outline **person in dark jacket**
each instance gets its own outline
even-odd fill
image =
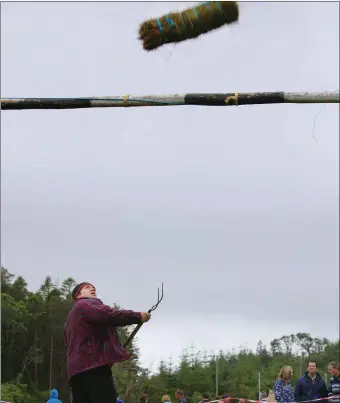
[[[132,355],[125,350],[120,342],[116,328],[118,326],[125,326],[147,322],[150,318],[150,314],[137,312],[129,310],[117,310],[106,305],[97,298],[95,287],[86,281],[77,285],[72,292],[74,304],[66,320],[64,331],[65,344],[67,349],[67,362],[68,378],[72,389],[73,403],[111,403],[116,402],[117,394],[111,370],[111,366],[115,363],[128,360]]]
[[[187,393],[186,396],[187,403],[192,403],[193,394],[194,393],[190,391],[190,392]]]
[[[307,370],[304,376],[300,377],[297,382],[295,388],[295,401],[298,402],[328,397],[328,392],[327,387],[325,382],[317,371],[317,363],[314,361],[310,361],[307,365]]]
[[[184,392],[181,390],[177,390],[175,393],[175,398],[178,403],[187,403],[187,400],[185,396],[184,397]]]
[[[58,396],[59,397],[58,391],[56,389],[52,389],[50,392],[50,397],[48,401],[45,403],[63,403],[59,400]]]
[[[331,377],[328,387],[329,396],[331,399],[330,398],[330,403],[340,403],[340,367],[338,362],[332,361],[328,366],[328,371]],[[332,396],[336,396],[337,397],[332,397]]]

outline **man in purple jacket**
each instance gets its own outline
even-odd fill
[[[77,285],[72,292],[74,304],[65,324],[64,335],[67,352],[67,362],[68,378],[72,389],[73,403],[116,403],[117,395],[110,367],[115,363],[127,360],[132,356],[121,345],[115,326],[125,326],[147,322],[152,316],[148,313],[142,313],[129,310],[116,310],[102,303],[97,297],[95,288],[91,283],[84,282]]]

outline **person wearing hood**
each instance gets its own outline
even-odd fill
[[[50,393],[50,396],[49,400],[45,403],[63,403],[59,400],[58,396],[59,397],[58,391],[56,389],[52,389]]]
[[[162,398],[162,403],[171,403],[171,401],[169,395],[164,395]]]
[[[73,307],[67,317],[64,329],[64,336],[66,348],[68,377],[69,383],[72,389],[73,403],[112,403],[117,401],[117,393],[111,370],[113,364],[131,359],[132,354],[125,350],[120,341],[116,326],[128,326],[134,324],[141,324],[148,321],[152,317],[149,313],[126,310],[118,310],[107,305],[97,298],[96,289],[90,282],[83,282],[75,286],[72,292],[72,297],[74,301]]]
[[[328,392],[327,387],[325,382],[317,371],[317,364],[314,360],[307,363],[307,370],[304,376],[300,377],[297,382],[295,388],[295,401],[298,402],[319,399],[328,397]]]

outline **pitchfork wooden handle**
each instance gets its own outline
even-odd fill
[[[129,336],[127,340],[125,342],[123,346],[124,348],[128,346],[131,342],[141,327],[142,327],[143,323],[140,324],[135,327],[135,328]],[[148,313],[151,313],[151,310],[149,310]]]
[[[142,326],[144,324],[141,324],[137,325],[133,331],[125,342],[123,346],[124,348],[128,346],[132,341],[134,337],[139,330]]]

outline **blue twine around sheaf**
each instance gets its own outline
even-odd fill
[[[170,27],[175,26],[175,24],[172,18],[171,18],[167,15],[165,19],[166,19],[166,21]]]
[[[196,7],[194,8],[193,9],[193,10],[198,20],[200,19],[199,16],[198,12],[197,11]]]
[[[212,14],[213,11],[213,9],[211,3],[211,2],[205,2],[201,4],[204,6],[209,6],[209,8]],[[222,7],[220,3],[220,1],[216,1],[221,12],[221,14],[224,14],[223,11]]]
[[[180,14],[180,18],[184,27],[185,29],[186,27],[183,17],[181,12]]]
[[[160,19],[157,19],[157,23],[159,31],[162,32],[163,30],[163,29]]]
[[[221,14],[224,14],[223,11],[222,7],[220,3],[220,1],[217,2],[217,3],[221,12]]]
[[[167,15],[165,18],[167,24],[171,27],[176,25],[172,18],[171,17]],[[211,4],[211,2],[207,1],[209,2],[205,2],[201,3],[201,5],[208,6],[210,11],[211,15],[213,14],[213,8]],[[163,27],[161,22],[160,19],[157,19],[157,23],[159,31],[161,32],[163,31]],[[199,14],[195,6],[193,9],[192,9],[196,16],[199,21],[200,19]],[[220,1],[218,1],[216,2],[221,12],[221,14],[224,14],[223,11]],[[186,28],[186,26],[181,12],[179,15],[182,23],[185,28]]]
[[[165,18],[166,22],[170,27],[175,26],[175,23],[171,17],[167,15]],[[160,19],[157,19],[157,23],[159,31],[161,32],[163,31],[163,27],[161,22]]]

